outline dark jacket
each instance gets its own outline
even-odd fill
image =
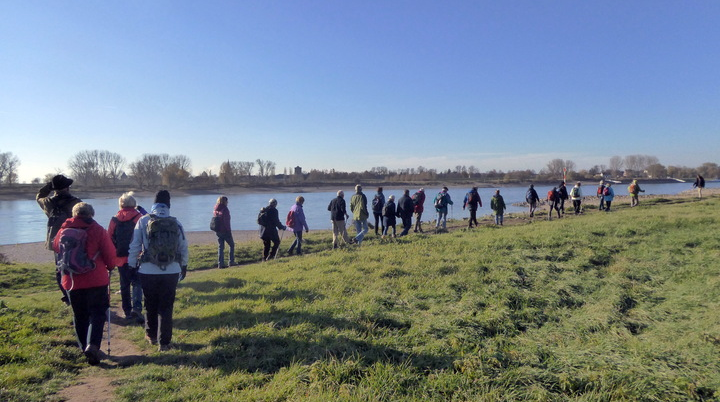
[[[396,207],[394,201],[388,200],[385,204],[383,208],[382,214],[384,218],[387,218],[387,223],[386,221],[387,226],[394,226],[396,223]]]
[[[562,200],[566,200],[570,197],[569,196],[566,186],[562,185],[564,186],[559,187],[558,190],[559,198]]]
[[[71,276],[67,275],[62,275],[62,285],[64,289],[69,290],[85,289],[109,285],[109,277],[108,272],[117,265],[116,250],[107,231],[91,218],[87,219],[75,217],[67,220],[63,223],[60,230],[54,240],[53,245],[56,252],[60,252],[60,238],[64,229],[69,228],[85,229],[87,234],[86,247],[86,252],[87,256],[95,260],[96,268],[86,273]]]
[[[259,230],[260,238],[264,240],[268,240],[279,241],[278,229],[286,229],[279,219],[279,214],[277,209],[273,206],[267,206],[261,209],[261,213],[266,213],[266,219],[265,217],[266,225],[259,225]]]
[[[331,201],[328,207],[328,211],[332,212],[331,213],[331,220],[336,221],[345,220],[347,214],[346,207],[346,203],[343,197],[338,196]]]
[[[491,208],[495,213],[497,215],[503,215],[506,208],[506,205],[502,196],[498,194],[499,195],[494,195],[491,200]]]
[[[385,205],[385,198],[383,193],[382,192],[378,192],[374,197],[372,203],[372,207],[373,213],[382,214],[382,210],[384,205]]]
[[[73,196],[68,192],[59,192],[50,197],[52,183],[50,182],[40,189],[36,196],[36,200],[39,205],[48,218],[45,247],[50,250],[53,250],[53,240],[62,225],[66,219],[72,217],[72,208],[78,203],[82,201],[78,198]]]
[[[424,212],[424,203],[426,199],[426,195],[425,195],[424,191],[419,191],[414,194],[414,212],[416,213],[420,213]]]
[[[398,201],[397,207],[396,216],[403,218],[411,218],[414,211],[414,205],[410,196],[408,195],[403,195]]]
[[[231,225],[231,216],[228,208],[226,204],[219,203],[216,204],[213,212],[213,216],[218,217],[218,221],[219,227],[215,229],[217,233],[222,233],[232,232]]]
[[[539,196],[535,189],[533,188],[529,188],[526,193],[526,201],[529,203],[537,202],[539,200]]]
[[[474,211],[478,209],[478,206],[482,208],[482,202],[478,192],[475,190],[470,190],[466,195],[464,199],[464,204],[463,208],[469,208],[469,210]]]

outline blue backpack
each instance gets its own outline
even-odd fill
[[[86,251],[87,237],[87,233],[85,229],[73,228],[66,228],[61,231],[59,242],[59,248],[57,268],[63,275],[72,275],[88,273],[96,268],[95,259],[99,253],[99,251],[93,258],[89,258]]]

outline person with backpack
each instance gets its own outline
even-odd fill
[[[614,198],[615,194],[610,182],[609,182],[605,184],[605,187],[603,191],[603,197],[605,201],[605,212],[610,212],[612,202]]]
[[[262,240],[264,245],[263,252],[263,261],[268,261],[275,258],[280,244],[280,237],[277,229],[287,230],[287,227],[282,224],[279,218],[279,214],[277,208],[277,199],[271,198],[266,207],[262,208],[258,216],[259,231],[259,235]]]
[[[375,220],[375,234],[378,235],[383,232],[384,226],[382,215],[383,207],[385,203],[385,198],[382,187],[378,187],[377,192],[374,197],[372,201],[372,209]]]
[[[581,208],[582,198],[581,186],[581,182],[577,182],[575,186],[571,190],[570,195],[572,202],[573,200],[574,213],[577,215],[582,212]]]
[[[396,209],[396,216],[402,219],[403,226],[403,230],[399,236],[401,237],[407,235],[412,226],[412,216],[414,212],[414,206],[408,189],[403,190],[403,195],[398,201]]]
[[[565,212],[565,208],[564,207],[565,201],[569,199],[569,195],[566,187],[566,183],[564,181],[559,184],[558,188],[559,202],[559,209],[562,213],[564,216]]]
[[[463,209],[469,208],[470,216],[468,228],[472,228],[474,222],[474,226],[477,227],[478,223],[476,216],[478,207],[482,207],[482,202],[478,192],[478,187],[473,187],[465,196],[463,204]]]
[[[338,239],[341,238],[347,244],[352,244],[352,241],[349,237],[345,225],[345,221],[349,216],[346,210],[346,203],[344,199],[344,192],[340,189],[337,193],[337,197],[332,200],[331,201],[328,206],[328,210],[331,214],[331,220],[333,231],[333,249],[338,248]]]
[[[297,254],[298,256],[302,255],[302,240],[303,228],[307,234],[309,230],[303,210],[304,199],[305,200],[303,196],[298,196],[294,205],[293,205],[288,213],[286,220],[286,226],[292,229],[293,231],[295,239],[288,250],[288,255],[292,255],[294,251],[295,247],[297,247]]]
[[[413,208],[415,219],[414,233],[418,232],[423,233],[421,223],[422,215],[424,211],[424,203],[426,199],[426,196],[424,192],[424,188],[421,188],[413,195],[412,199],[414,207]]]
[[[549,206],[548,220],[551,220],[553,211],[554,209],[557,213],[557,217],[560,218],[560,213],[559,204],[560,196],[557,187],[553,187],[553,189],[549,190],[547,194],[547,202]]]
[[[389,228],[392,228],[392,237],[395,238],[396,236],[396,207],[394,202],[395,196],[391,194],[388,199],[383,208],[382,214],[383,216],[383,226],[382,239],[384,239],[388,232]]]
[[[140,325],[144,324],[144,318],[142,312],[142,290],[136,266],[130,266],[128,262],[129,248],[137,221],[143,214],[137,210],[137,203],[131,191],[121,195],[118,201],[120,210],[110,221],[108,228],[109,235],[116,249],[117,263],[120,281],[121,304],[126,320],[134,320]]]
[[[448,188],[444,185],[442,189],[436,196],[433,202],[437,215],[436,225],[435,228],[437,232],[440,228],[442,222],[442,230],[446,230],[446,225],[448,209],[448,205],[454,205],[448,192]]]
[[[704,177],[699,174],[698,174],[694,183],[693,184],[693,188],[697,188],[698,192],[698,197],[702,199],[702,190],[704,189],[705,185],[705,181]]]
[[[597,190],[596,194],[599,200],[599,205],[598,209],[601,211],[605,209],[605,195],[604,197],[605,184],[604,180],[600,180]]]
[[[537,208],[538,203],[539,199],[539,195],[535,189],[533,184],[530,184],[528,189],[526,192],[526,201],[529,206],[529,216],[534,218],[534,213]]]
[[[351,197],[350,206],[351,211],[353,214],[353,220],[357,234],[353,241],[359,245],[360,245],[369,230],[368,225],[368,221],[369,215],[367,205],[367,198],[362,191],[362,186],[358,183],[355,187],[356,193]]]
[[[98,365],[102,356],[100,348],[102,342],[105,322],[109,317],[109,273],[117,264],[116,250],[107,231],[93,219],[95,213],[91,204],[80,202],[73,206],[71,217],[62,224],[53,241],[53,247],[58,256],[58,268],[62,275],[61,282],[68,295],[73,312],[73,323],[79,346],[90,365]]]
[[[641,192],[645,192],[645,190],[641,189],[638,183],[637,179],[634,179],[630,185],[628,187],[628,193],[630,194],[631,200],[631,205],[629,206],[633,207],[639,205],[639,193]]]
[[[145,338],[152,345],[159,345],[159,352],[170,350],[173,328],[173,311],[177,284],[186,277],[189,253],[187,240],[182,225],[175,217],[170,216],[170,193],[166,190],[161,190],[156,193],[153,204],[150,209],[150,214],[142,216],[136,224],[129,250],[128,261],[129,266],[139,266],[138,271],[145,301],[146,318],[145,329]]]
[[[36,200],[40,207],[48,218],[46,234],[45,247],[49,250],[53,250],[53,242],[55,237],[61,226],[67,219],[72,217],[72,210],[75,205],[82,201],[69,193],[73,180],[68,178],[63,175],[56,175],[37,192]],[[70,304],[67,293],[61,283],[61,273],[56,270],[55,276],[58,287],[62,293],[61,300],[66,304]],[[58,259],[58,255],[54,252],[54,260],[57,265]],[[54,191],[53,195],[50,194]]]
[[[231,216],[228,206],[228,197],[224,196],[220,196],[217,201],[213,211],[213,217],[211,223],[215,221],[214,228],[210,228],[216,233],[218,243],[217,262],[217,268],[222,269],[229,267],[225,263],[224,247],[227,242],[229,249],[229,266],[236,266],[234,249],[235,245],[232,233],[231,224]]]
[[[503,224],[504,212],[506,209],[506,205],[503,198],[500,194],[500,190],[498,188],[491,200],[491,208],[495,215],[495,224],[502,226]]]

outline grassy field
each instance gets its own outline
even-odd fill
[[[328,234],[309,235],[308,255],[258,264],[259,243],[239,247],[237,254],[247,264],[225,270],[201,269],[214,265],[215,246],[192,248],[192,271],[179,289],[175,309],[174,351],[160,354],[144,343],[142,328],[129,326],[124,334],[146,353],[136,364],[110,372],[119,399],[174,401],[201,400],[338,400],[353,401],[438,400],[716,400],[720,398],[720,234],[720,198],[702,199],[653,199],[634,209],[623,207],[609,214],[592,211],[583,216],[497,228],[489,226],[437,235],[415,235],[385,243],[371,235],[362,247],[331,251]],[[67,311],[58,301],[48,266],[0,265],[0,400],[45,400],[73,380],[86,365],[76,349]],[[93,367],[91,373],[102,374],[103,368]]]

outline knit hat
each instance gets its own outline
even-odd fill
[[[170,193],[166,190],[161,190],[156,193],[154,203],[161,203],[166,205],[170,208]]]
[[[55,190],[61,190],[69,187],[73,182],[73,180],[68,178],[63,175],[57,175],[53,177],[52,182],[52,189]]]

